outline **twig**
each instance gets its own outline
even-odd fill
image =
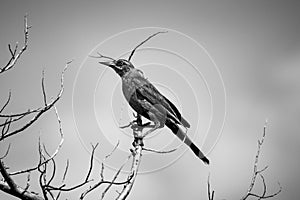
[[[21,50],[17,53],[18,46],[18,42],[16,45],[14,49],[15,50],[12,50],[10,44],[8,46],[9,51],[11,55],[11,57],[6,65],[2,68],[0,68],[0,74],[9,70],[10,69],[12,69],[18,60],[27,48],[28,44],[29,32],[29,28],[30,30],[31,26],[28,26],[28,22],[27,15],[25,15],[24,18],[24,44]]]
[[[33,192],[28,192],[28,191],[17,186],[15,182],[13,180],[9,175],[1,159],[0,162],[0,171],[5,181],[5,182],[1,180],[0,183],[0,190],[1,190],[11,195],[21,199],[28,200],[44,200],[44,199],[36,194],[31,193]]]
[[[130,61],[137,48],[138,48],[152,38],[157,35],[163,33],[167,33],[167,31],[161,31],[157,32],[151,35],[146,39],[136,46],[132,51],[128,59],[128,61]]]
[[[170,150],[160,151],[156,150],[143,147],[142,150],[146,151],[160,154],[164,154],[171,153],[177,150],[177,148],[172,149]]]
[[[0,160],[4,159],[8,154],[11,146],[11,144],[9,144],[7,149],[5,153],[1,158],[0,156]]]
[[[112,185],[113,185],[117,182],[115,182],[116,180],[123,168],[127,163],[131,157],[131,155],[129,155],[126,161],[123,163],[114,176],[111,181],[108,181],[109,185],[105,188],[103,192],[102,193],[101,198],[102,200],[107,192],[108,192]],[[129,176],[127,180],[123,182],[120,183],[125,184],[129,183],[127,182],[129,181],[134,177],[130,176]],[[97,188],[99,185],[101,184],[97,185]],[[120,185],[122,184],[117,184]]]
[[[13,117],[11,118],[17,117],[21,117],[25,115],[30,115],[28,114],[36,113],[40,111],[41,111],[42,108],[38,108],[33,110],[28,109],[27,111],[19,113],[7,114],[0,114],[0,117],[4,118]]]
[[[111,156],[117,148],[119,145],[119,140],[111,152],[107,155],[105,157],[101,165],[100,177],[100,181],[99,181],[95,184],[92,186],[91,186],[85,191],[81,194],[79,199],[84,199],[86,195],[96,189],[103,184],[108,184],[108,185],[104,190],[101,196],[101,200],[105,195],[105,193],[109,190],[112,185],[121,185],[126,183],[127,181],[128,180],[121,182],[115,182],[116,179],[123,168],[128,161],[130,157],[123,163],[111,181],[108,181],[104,180],[104,164],[105,160]]]
[[[62,181],[62,183],[65,181],[67,173],[69,166],[69,160],[68,158],[67,162],[63,176]]]
[[[9,91],[9,93],[8,98],[6,102],[2,107],[0,111],[1,114],[2,112],[9,103],[11,98],[11,91]]]
[[[253,170],[253,173],[249,187],[246,193],[241,199],[241,200],[245,200],[249,197],[251,196],[256,197],[259,199],[265,199],[273,197],[277,195],[282,191],[282,188],[279,183],[279,188],[277,191],[277,192],[267,195],[266,196],[267,190],[265,179],[263,175],[262,174],[267,168],[269,166],[264,167],[262,170],[258,170],[257,164],[258,165],[261,148],[262,144],[263,145],[266,133],[267,123],[267,121],[266,120],[263,130],[263,135],[261,139],[262,140],[258,140],[258,144],[257,151],[255,158]],[[253,193],[252,191],[254,187],[256,180],[258,174],[261,177],[263,185],[263,192],[261,195]]]
[[[48,158],[41,162],[41,159],[38,165],[32,168],[27,169],[18,171],[16,172],[10,173],[10,175],[16,175],[25,173],[33,171],[37,169],[41,166],[53,159],[54,159],[62,147],[64,142],[64,136],[62,127],[61,120],[58,113],[56,106],[54,105],[55,112],[59,126],[60,140],[60,141],[56,149],[52,155],[49,155],[49,158]],[[41,150],[38,151],[41,152]]]
[[[139,119],[137,122],[139,123],[132,126],[134,138],[133,147],[134,147],[131,151],[133,157],[132,164],[129,176],[128,177],[128,181],[124,186],[122,190],[119,194],[117,198],[117,200],[125,200],[131,191],[132,188],[138,173],[139,168],[142,157],[143,143],[143,135],[142,130],[146,127],[144,126],[138,126],[142,124],[141,120]]]
[[[90,159],[90,164],[85,180],[81,183],[77,185],[73,186],[69,188],[65,188],[66,185],[64,184],[58,187],[53,186],[49,185],[45,185],[45,190],[49,192],[53,191],[57,191],[66,192],[74,190],[81,187],[85,185],[91,181],[90,178],[91,172],[93,168],[93,164],[94,156],[95,151],[98,145],[98,142],[94,147],[92,144],[92,153]],[[66,172],[65,173],[66,175]]]
[[[42,72],[42,85],[41,83],[42,87],[42,91],[43,95],[44,105],[47,106],[47,101],[45,89],[44,82],[45,76],[44,69]]]
[[[208,199],[210,200],[214,200],[214,196],[215,192],[213,189],[211,193],[210,182],[210,176],[208,176],[207,186],[208,184],[207,189],[208,187],[207,191],[208,189]]]
[[[101,58],[99,59],[104,58],[109,59],[114,61],[116,60],[112,58],[107,56],[102,55],[101,53],[97,52],[98,56],[89,55],[89,57],[94,58]]]
[[[5,139],[6,138],[10,137],[23,131],[29,127],[36,121],[46,112],[52,108],[61,97],[64,90],[64,74],[69,65],[72,61],[69,62],[68,61],[61,75],[61,84],[59,92],[56,98],[52,100],[52,102],[48,104],[39,110],[35,116],[27,123],[20,128],[16,130],[9,132],[4,135],[1,136],[0,141]],[[29,113],[25,113],[25,115],[26,115],[31,112],[27,112]]]

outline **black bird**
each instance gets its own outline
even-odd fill
[[[98,62],[111,68],[121,77],[122,81],[122,90],[125,97],[128,102],[133,109],[140,115],[154,122],[154,127],[146,132],[143,137],[154,131],[159,128],[161,128],[165,125],[180,139],[186,144],[187,144],[197,157],[201,159],[204,163],[209,164],[209,161],[201,151],[192,141],[187,135],[183,129],[189,128],[190,124],[184,119],[174,104],[158,91],[153,84],[150,83],[144,76],[142,71],[134,67],[130,60],[134,53],[136,49],[151,38],[160,33],[165,33],[163,32],[158,32],[150,36],[136,47],[131,53],[128,60],[124,59],[120,59],[116,60],[112,58],[99,54],[99,58],[107,58],[111,60],[107,62]]]

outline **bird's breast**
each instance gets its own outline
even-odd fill
[[[125,97],[128,102],[129,102],[132,97],[132,95],[136,95],[136,90],[142,85],[141,82],[141,78],[143,81],[144,77],[143,74],[140,70],[136,69],[134,69],[128,73],[124,76],[123,75],[122,82],[122,90]]]
[[[136,91],[136,86],[134,82],[134,81],[131,80],[131,78],[126,78],[128,79],[123,79],[122,82],[122,90],[125,97],[128,102],[129,102],[133,94],[134,96]]]

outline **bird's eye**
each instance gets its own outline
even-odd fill
[[[116,64],[117,66],[121,66],[124,65],[123,61],[122,60],[118,60]]]

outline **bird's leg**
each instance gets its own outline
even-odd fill
[[[135,119],[136,118],[135,122],[136,122],[138,126],[143,127],[145,127],[151,124],[151,122],[147,122],[143,124],[142,121],[141,115],[137,113],[136,117],[134,114]]]
[[[133,116],[137,119],[135,120],[138,126],[142,126],[143,124],[142,123],[142,119],[140,114],[138,112],[136,116]]]
[[[135,118],[137,119],[135,119],[128,124],[129,125],[119,126],[121,127],[118,127],[122,129],[127,128],[131,126],[135,123],[139,126],[142,126],[142,122],[141,115],[137,113],[137,114],[136,116],[133,112],[133,117]]]
[[[136,115],[133,113],[134,118],[137,118],[132,121],[128,123],[130,124],[125,125],[118,127],[122,129],[127,128],[135,124],[141,127],[146,127],[150,125],[151,123],[152,122],[147,122],[143,124],[142,121],[141,115],[137,113],[137,115]]]
[[[154,123],[154,127],[144,133],[142,137],[144,138],[145,137],[159,128],[160,128],[160,124],[161,125],[159,121],[155,121]]]

